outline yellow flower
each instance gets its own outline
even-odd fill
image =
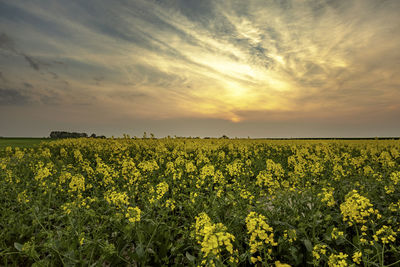
[[[158,184],[156,188],[157,200],[160,200],[169,189],[169,185],[165,182],[162,182]]]
[[[250,247],[250,254],[254,254],[259,251],[260,251],[266,246],[275,246],[278,244],[274,240],[273,228],[268,225],[265,221],[266,217],[255,212],[250,212],[246,218],[246,224],[248,232],[250,235],[249,243]]]
[[[25,188],[25,190],[18,194],[17,199],[19,203],[28,203],[30,201],[27,195],[27,191]]]
[[[175,200],[171,199],[167,199],[169,200],[166,200],[165,205],[165,207],[169,208],[172,212],[175,208],[175,202],[176,204]]]
[[[125,216],[128,220],[128,221],[132,223],[139,222],[141,218],[141,210],[137,207],[128,207],[127,211],[125,215]]]
[[[391,242],[395,242],[396,240],[397,233],[393,230],[391,226],[389,226],[383,225],[376,233],[373,237],[376,242],[380,241],[378,240],[380,239],[383,244],[387,244]]]
[[[121,192],[111,191],[107,191],[104,196],[105,200],[110,204],[114,204],[117,208],[122,208],[123,206],[127,206],[129,203],[129,197],[128,197],[126,192]]]
[[[347,221],[350,226],[354,223],[367,223],[367,218],[373,214],[379,215],[378,210],[372,209],[373,205],[371,204],[369,199],[363,196],[359,195],[357,191],[355,190],[349,192],[345,197],[345,202],[340,205],[340,209],[343,216],[343,221]]]
[[[334,227],[331,233],[331,235],[332,239],[336,240],[337,239],[340,237],[343,237],[344,234],[343,231],[339,231],[338,228]]]
[[[76,174],[72,176],[71,175],[71,179],[69,184],[70,192],[74,192],[76,191],[78,192],[85,191],[85,178],[80,174]]]
[[[207,214],[203,212],[199,214],[196,218],[195,227],[195,235],[196,239],[201,246],[201,252],[203,252],[203,258],[214,257],[219,258],[221,254],[220,254],[224,248],[230,254],[230,258],[235,262],[235,257],[231,257],[238,252],[234,251],[232,243],[235,239],[233,235],[227,232],[227,228],[221,223],[213,224]],[[210,260],[210,264],[212,264],[214,260]]]
[[[323,192],[318,194],[319,197],[323,197],[321,199],[322,202],[327,204],[328,207],[333,207],[336,203],[333,196],[333,190],[335,190],[331,187],[327,187],[329,188],[322,188]]]
[[[295,229],[291,229],[288,231],[289,230],[284,230],[284,236],[283,234],[284,239],[289,241],[289,243],[292,243],[297,240],[297,233]]]
[[[275,261],[275,267],[291,267],[291,265],[284,263],[279,262],[281,261]]]
[[[314,246],[313,249],[312,253],[314,258],[317,260],[319,260],[321,257],[321,255],[325,255],[326,254],[326,250],[327,246],[322,244],[318,244]]]
[[[347,254],[343,254],[341,251],[340,253],[336,255],[337,254],[332,254],[329,256],[328,265],[330,267],[343,267],[348,266],[348,264],[346,260],[348,256]]]
[[[357,264],[361,264],[361,262],[362,252],[360,251],[358,251],[354,253],[352,258],[355,263]]]

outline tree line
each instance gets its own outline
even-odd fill
[[[56,139],[63,138],[88,138],[86,137],[95,138],[107,138],[103,135],[97,136],[97,135],[93,133],[89,137],[87,133],[70,132],[64,131],[52,131],[50,134],[50,138]]]

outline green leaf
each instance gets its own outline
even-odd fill
[[[142,245],[140,244],[139,244],[136,249],[135,251],[139,258],[144,258],[145,254],[145,251]]]
[[[190,262],[194,262],[196,258],[188,252],[186,252],[186,257]]]
[[[311,252],[313,249],[312,243],[307,239],[304,239],[303,241],[305,246],[307,250],[307,251]]]
[[[150,254],[156,255],[156,254],[152,248],[147,248],[146,252]]]
[[[353,236],[352,240],[353,244],[357,246],[360,242],[357,236]]]
[[[22,251],[22,249],[23,245],[19,243],[15,242],[14,241],[14,246],[18,251]]]

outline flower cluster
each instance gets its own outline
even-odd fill
[[[333,240],[335,240],[340,238],[344,236],[344,232],[343,231],[339,231],[339,229],[335,227],[332,229],[331,236]]]
[[[275,246],[278,244],[274,240],[273,228],[265,222],[266,218],[262,215],[255,212],[250,212],[246,218],[246,225],[248,234],[250,234],[249,244],[250,248],[250,253],[255,254],[262,251],[267,247]],[[256,257],[252,257],[251,259],[253,263],[261,260],[260,256]]]
[[[168,192],[169,188],[169,187],[168,183],[164,182],[162,182],[158,184],[156,188],[156,192],[157,196],[156,199],[159,200],[163,197],[166,192]]]
[[[330,267],[343,267],[348,266],[347,259],[348,255],[341,252],[338,254],[332,254],[329,256],[328,265]]]
[[[291,229],[289,230],[284,230],[283,239],[284,237],[284,239],[289,241],[289,243],[292,243],[297,240],[297,233],[295,229]]]
[[[118,208],[123,208],[121,207],[129,205],[129,198],[125,192],[107,191],[104,196],[104,198],[109,204],[113,204],[114,205]]]
[[[233,235],[227,232],[227,228],[221,223],[213,224],[211,220],[207,214],[203,212],[196,216],[195,229],[195,235],[196,239],[201,246],[201,250],[203,254],[203,259],[202,264],[206,264],[207,260],[211,265],[214,265],[214,259],[221,260],[221,254],[224,250],[228,252],[230,256],[229,257],[229,262],[237,262],[237,258],[234,256],[238,252],[233,250],[233,246],[232,242],[236,239]]]
[[[318,194],[319,197],[321,197],[321,201],[327,205],[329,207],[333,207],[336,203],[333,196],[333,188],[331,187],[327,187],[329,188],[322,188],[322,190],[323,192]]]
[[[164,181],[158,184],[157,183],[155,190],[153,189],[155,188],[150,188],[149,196],[150,195],[149,201],[150,203],[154,203],[157,199],[157,201],[162,199],[165,194],[166,193],[167,193],[169,189],[169,184]]]
[[[396,235],[397,235],[396,231],[393,230],[391,226],[383,225],[380,229],[376,231],[375,235],[373,235],[374,240],[377,242],[381,241],[383,245],[384,244],[387,244],[391,242],[395,242],[396,240]]]
[[[327,245],[323,244],[318,244],[313,247],[313,249],[312,254],[315,259],[318,260],[321,258],[321,255],[326,255],[326,251]]]
[[[368,217],[374,214],[379,218],[379,214],[378,210],[374,209],[372,204],[371,204],[369,199],[365,197],[360,195],[357,191],[358,190],[354,190],[350,192],[345,196],[345,202],[340,205],[340,209],[343,217],[343,221],[347,221],[350,226],[356,223],[366,223]]]
[[[128,207],[126,212],[125,215],[125,216],[128,220],[128,221],[132,223],[139,222],[141,217],[141,210],[137,207]]]
[[[359,264],[361,264],[362,254],[362,252],[361,251],[357,251],[353,254],[352,258],[354,263]]]
[[[28,203],[30,200],[28,196],[27,195],[27,190],[26,190],[22,191],[22,192],[18,194],[17,199],[19,203]]]
[[[80,192],[85,191],[85,178],[83,175],[79,174],[74,174],[76,175],[71,176],[69,186],[70,190],[68,191],[73,192]]]

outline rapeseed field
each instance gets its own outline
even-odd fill
[[[28,148],[0,148],[0,265],[28,266],[235,266],[400,266],[400,140],[342,141],[297,141],[198,139],[96,139],[82,138],[55,141]]]

